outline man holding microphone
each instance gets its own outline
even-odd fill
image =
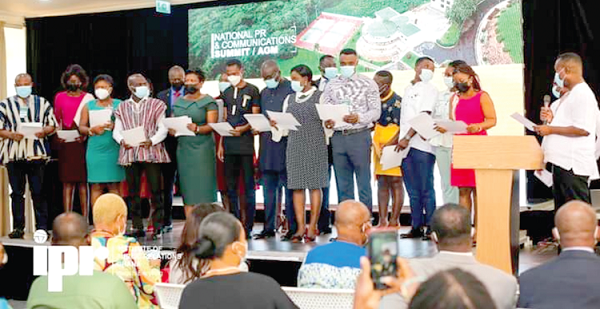
[[[556,210],[570,200],[580,200],[591,204],[589,181],[600,178],[596,163],[595,150],[596,146],[595,140],[597,128],[598,106],[595,95],[583,78],[583,65],[581,57],[574,53],[564,53],[559,56],[554,67],[556,72],[554,80],[554,84],[560,89],[561,98],[550,106],[542,108],[541,119],[546,124],[534,127],[537,134],[544,137],[542,144],[544,152],[544,161],[550,164],[553,175],[553,192]]]

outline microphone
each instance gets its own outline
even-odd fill
[[[550,95],[546,95],[543,97],[544,107],[547,108],[548,108],[551,101],[551,99]],[[546,125],[548,124],[548,120],[547,119],[543,121],[543,124]]]

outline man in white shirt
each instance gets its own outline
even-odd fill
[[[543,108],[542,120],[548,121],[548,124],[535,127],[536,132],[544,138],[542,145],[545,157],[544,161],[550,164],[553,175],[553,194],[556,209],[571,200],[580,200],[591,204],[589,181],[599,178],[595,155],[595,137],[598,113],[598,104],[594,94],[583,78],[583,64],[580,56],[574,53],[565,53],[559,56],[555,64],[555,77],[554,82],[558,87],[566,89],[566,93],[549,108]]]
[[[410,147],[408,154],[402,163],[406,188],[410,199],[412,227],[411,232],[400,235],[404,238],[415,238],[422,237],[427,241],[431,232],[429,228],[424,232],[424,228],[428,227],[436,206],[433,172],[435,161],[435,151],[432,145],[412,129],[408,122],[420,114],[425,113],[431,114],[438,99],[438,91],[435,86],[430,83],[435,68],[434,61],[428,57],[422,57],[417,60],[415,68],[415,77],[406,88],[403,97],[400,130],[397,150],[403,150]]]

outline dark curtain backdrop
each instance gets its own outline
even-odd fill
[[[117,82],[115,95],[122,98],[127,95],[126,78],[130,73],[139,72],[146,74],[152,81],[157,92],[167,86],[167,70],[173,63],[187,67],[188,59],[187,11],[191,8],[228,4],[246,3],[252,1],[218,1],[208,3],[173,6],[171,15],[156,14],[153,8],[109,13],[27,19],[28,43],[28,71],[32,74],[37,85],[36,91],[50,100],[60,88],[60,76],[68,64],[79,63],[93,76],[102,73],[111,74]],[[529,119],[538,120],[543,95],[550,94],[554,60],[560,52],[573,51],[583,56],[585,63],[585,78],[597,94],[599,80],[600,52],[594,38],[600,35],[600,19],[593,15],[595,11],[594,1],[576,0],[523,0],[523,16],[525,63],[525,108]],[[551,198],[551,191],[529,174],[527,188],[530,201]]]

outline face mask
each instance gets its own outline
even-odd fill
[[[246,258],[246,256],[248,252],[248,243],[246,242],[244,243],[240,242],[236,242],[240,244],[244,247],[244,253],[242,254],[238,254],[238,256],[240,259],[240,264],[244,262]]]
[[[342,76],[347,77],[345,78],[350,78],[355,72],[355,66],[341,66],[341,68],[340,68]]]
[[[15,88],[18,96],[22,98],[26,98],[30,96],[32,92],[32,86],[17,86]]]
[[[225,91],[225,90],[231,86],[232,85],[228,82],[219,82],[219,89],[221,93]]]
[[[291,81],[291,88],[296,92],[300,92],[305,88],[303,87],[302,87],[300,82],[298,81]]]
[[[560,78],[560,72],[557,72],[555,73],[554,82],[558,87],[563,88],[565,80]]]
[[[241,81],[241,76],[235,75],[230,75],[229,77],[228,75],[228,80],[233,87],[237,86]]]
[[[70,82],[66,84],[66,90],[70,92],[74,92],[78,90],[80,87],[80,85],[75,83],[70,83]]]
[[[329,67],[324,69],[324,77],[330,80],[335,78],[336,76],[337,78],[338,71],[336,67]]]
[[[461,93],[465,93],[471,88],[466,81],[462,83],[455,83],[455,88]]]
[[[446,86],[450,89],[454,87],[454,82],[452,76],[444,76],[444,82]]]
[[[182,82],[177,82],[172,84],[171,83],[172,88],[176,90],[177,91],[179,91],[184,85],[184,83]]]
[[[383,86],[379,87],[379,92],[380,96],[382,96],[386,94],[389,89],[389,85],[381,85]]]
[[[267,88],[272,89],[276,88],[278,86],[279,82],[273,78],[271,79],[265,80],[265,81]]]
[[[110,94],[108,90],[103,88],[97,88],[96,90],[95,88],[95,93],[96,97],[100,100],[104,100],[109,97]]]
[[[559,98],[561,97],[561,94],[559,90],[558,91],[559,87],[555,85],[552,88],[552,93],[554,97],[558,99]]]
[[[429,82],[433,77],[433,71],[428,69],[422,69],[421,72],[420,76],[419,76],[422,82]]]
[[[137,98],[142,99],[148,96],[149,96],[149,88],[146,86],[135,87],[135,92],[134,94]]]
[[[198,90],[199,89],[195,85],[189,84],[191,85],[185,85],[185,89],[186,93],[193,94],[197,92]]]

